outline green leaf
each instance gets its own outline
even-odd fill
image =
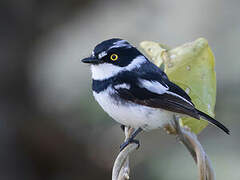
[[[214,69],[215,63],[214,56],[210,48],[209,48],[207,40],[203,38],[200,38],[195,41],[190,43],[187,43],[173,49],[155,42],[145,41],[140,43],[141,48],[143,49],[145,53],[157,66],[162,68],[166,73],[171,81],[175,83],[185,90],[188,93],[196,107],[198,109],[206,113],[212,117],[214,117],[214,110],[216,99],[216,74]],[[191,130],[193,132],[197,134],[203,130],[208,124],[208,122],[204,120],[200,120],[200,121],[190,117],[181,118],[181,126],[188,126]]]

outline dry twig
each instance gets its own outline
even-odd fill
[[[112,180],[126,180],[130,179],[130,175],[129,158],[130,153],[132,153],[136,148],[137,150],[138,145],[134,143],[131,143],[122,150],[117,157],[114,163],[113,169],[112,172]],[[134,130],[134,129],[129,127],[125,127],[124,129],[125,133],[125,141],[128,139]]]
[[[183,143],[190,153],[198,167],[199,175],[199,179],[202,180],[215,180],[215,175],[210,161],[208,157],[203,148],[198,140],[196,135],[190,131],[187,127],[181,127],[179,123],[179,121],[176,116],[174,120],[171,125],[166,126],[165,131],[166,129],[169,134],[173,134],[178,136],[176,137]],[[137,144],[131,143],[120,152],[115,161],[114,164],[112,172],[112,180],[128,180],[130,177],[129,156],[138,146]],[[134,130],[134,129],[129,127],[125,127],[125,141],[128,139]]]
[[[179,121],[177,117],[176,116],[173,122],[173,126],[176,130],[176,134],[178,138],[185,146],[188,150],[189,151],[198,167],[199,175],[199,179],[202,180],[215,180],[215,175],[210,161],[202,146],[198,140],[196,135],[189,130],[189,129],[185,127],[181,127],[179,124]]]

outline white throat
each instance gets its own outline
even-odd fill
[[[111,64],[105,63],[97,65],[91,65],[92,77],[92,79],[97,80],[102,80],[107,79],[114,76],[123,71],[130,71],[136,68],[139,68],[143,63],[147,62],[146,58],[144,56],[140,55],[133,59],[133,60],[129,65],[125,67],[121,67]]]

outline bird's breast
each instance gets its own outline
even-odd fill
[[[148,107],[146,106],[137,104],[120,98],[112,87],[109,87],[103,91],[97,93],[97,92],[93,91],[93,94],[96,100],[104,110],[106,112],[115,120],[121,124],[129,126],[136,128],[140,127],[144,129],[145,130],[149,130],[153,129],[160,128],[167,124],[171,121],[173,117],[173,113],[172,112],[160,109]]]

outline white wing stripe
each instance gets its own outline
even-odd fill
[[[191,105],[193,105],[193,104],[181,96],[175,93],[168,91],[165,93],[173,95],[179,98],[180,98],[186,102]]]
[[[120,88],[126,89],[130,89],[130,85],[125,83],[121,84],[120,84],[113,86],[117,89],[121,89]]]
[[[150,81],[142,79],[140,79],[141,87],[145,88],[152,92],[159,94],[163,94],[167,92],[169,89],[169,87],[166,87],[164,86],[160,83],[156,81]]]
[[[141,82],[140,86],[147,89],[152,92],[159,94],[163,94],[165,93],[170,94],[179,98],[183,100],[189,104],[193,105],[193,104],[181,96],[173,92],[169,91],[169,87],[166,87],[164,86],[160,83],[156,81],[150,81],[142,79],[140,79],[140,84]]]

